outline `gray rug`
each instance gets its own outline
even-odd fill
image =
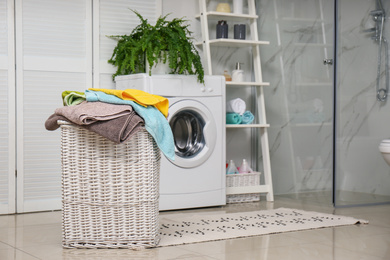
[[[368,224],[368,221],[349,217],[285,208],[279,208],[272,210],[266,210],[250,212],[245,212],[211,215],[206,214],[189,216],[188,215],[180,216],[160,216],[160,233],[161,239],[158,247],[203,242],[261,235],[322,228],[359,224]]]

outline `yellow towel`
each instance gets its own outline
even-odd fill
[[[107,89],[89,88],[90,89],[88,90],[99,91],[103,92],[107,94],[114,95],[124,100],[129,100],[134,101],[139,104],[145,106],[151,105],[155,107],[167,118],[168,114],[169,103],[168,99],[161,96],[155,95],[145,92],[141,90],[133,89],[119,90],[111,89]]]

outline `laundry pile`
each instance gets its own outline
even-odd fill
[[[46,129],[51,131],[59,128],[58,120],[64,120],[80,126],[96,133],[116,143],[122,143],[128,140],[141,129],[144,127],[154,139],[160,149],[170,160],[174,160],[174,141],[172,131],[167,120],[169,103],[166,98],[135,89],[119,90],[90,88],[84,92],[72,91],[63,91],[62,96],[64,106],[56,109],[54,113],[46,120],[45,125]]]
[[[246,110],[246,102],[239,98],[238,98],[231,100],[226,103],[226,124],[251,124],[254,120],[254,116],[251,112]]]

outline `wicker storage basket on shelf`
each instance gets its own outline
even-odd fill
[[[61,127],[62,177],[62,214],[63,248],[125,248],[138,249],[157,246],[159,240],[159,222],[158,218],[159,208],[158,200],[159,196],[159,183],[160,151],[152,137],[144,129],[135,134],[129,141],[121,144],[116,144],[101,136],[77,126],[64,122],[59,122]]]
[[[260,172],[252,172],[250,173],[230,174],[226,175],[226,186],[229,187],[238,187],[255,186],[260,185]],[[258,193],[249,193],[247,194],[243,194],[227,195],[227,203],[236,203],[247,202],[260,201],[260,194]]]

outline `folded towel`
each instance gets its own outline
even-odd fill
[[[144,121],[134,112],[127,115],[125,115],[106,121],[98,121],[94,123],[86,125],[80,125],[81,127],[98,134],[116,143],[122,143],[127,141],[131,139],[131,137],[144,127]],[[53,114],[46,120],[45,124],[46,130],[55,130],[59,127],[58,120],[69,121],[66,117],[57,114]]]
[[[141,90],[133,89],[120,90],[110,89],[103,89],[91,88],[88,90],[99,91],[104,92],[104,93],[116,96],[121,99],[123,100],[127,100],[134,101],[141,105],[145,106],[150,105],[156,107],[166,118],[168,115],[169,102],[167,98],[145,92]]]
[[[241,116],[239,114],[235,113],[227,113],[226,116],[226,124],[240,124],[242,120]]]
[[[174,160],[175,154],[175,149],[173,135],[172,131],[167,120],[161,112],[153,106],[149,106],[145,107],[136,103],[136,102],[128,100],[122,100],[116,96],[107,94],[103,92],[99,91],[86,90],[86,97],[88,102],[95,102],[99,101],[114,104],[124,104],[131,105],[136,112],[144,119],[145,123],[145,128],[152,136],[156,142],[161,151],[165,154],[165,156],[171,160]]]
[[[62,97],[64,106],[70,106],[77,105],[86,100],[85,94],[84,92],[72,91],[66,91],[62,92]]]
[[[241,124],[251,124],[254,120],[254,115],[249,111],[245,111],[241,117],[242,117],[242,121]]]
[[[55,110],[55,114],[64,116],[70,121],[78,125],[87,125],[99,121],[105,121],[120,117],[121,116],[130,114],[133,110],[132,106],[126,105],[114,105],[101,102],[98,103],[85,101],[76,106],[67,106],[58,108]]]
[[[236,113],[240,115],[241,115],[245,112],[246,108],[246,104],[242,99],[238,98],[231,100],[226,103],[226,112]]]

